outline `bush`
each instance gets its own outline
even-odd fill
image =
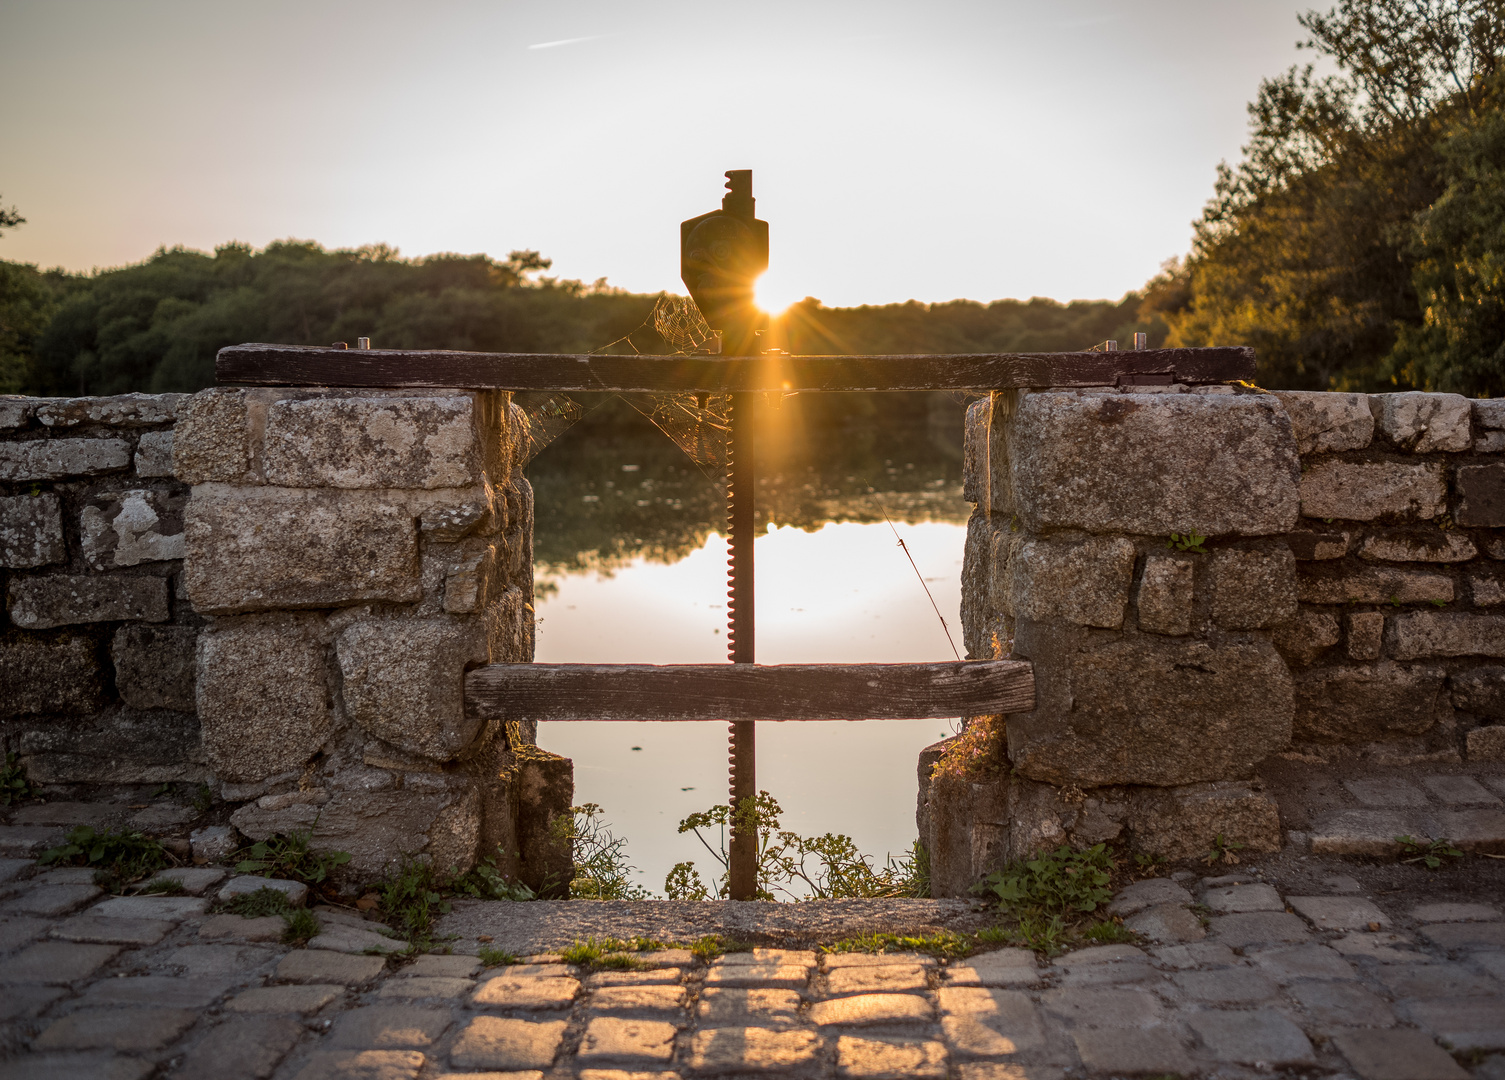
[[[571,816],[555,818],[553,839],[559,844],[569,843],[572,852],[573,868],[569,889],[570,899],[621,900],[642,900],[651,898],[651,892],[631,880],[636,868],[627,862],[625,851],[627,840],[613,835],[603,817],[603,810],[598,804],[588,803],[571,809]]]
[[[782,808],[765,790],[738,812],[745,827],[756,827],[758,838],[757,898],[775,901],[775,890],[791,899],[815,899],[877,897],[923,897],[929,894],[929,859],[924,847],[917,840],[907,855],[886,858],[883,869],[874,868],[871,857],[862,854],[848,835],[829,833],[811,839],[779,828]],[[721,867],[716,893],[719,898],[728,896],[729,838],[735,814],[729,804],[719,804],[706,811],[690,815],[679,823],[680,834],[691,830]],[[666,877],[665,892],[673,900],[705,900],[713,898],[693,862],[678,862]],[[705,833],[715,829],[719,846],[713,848]]]

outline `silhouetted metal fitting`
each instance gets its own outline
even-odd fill
[[[1118,341],[1110,339],[1105,342],[1104,351],[1118,351]]]
[[[1147,334],[1136,332],[1134,335],[1134,349],[1138,351],[1147,349]]]
[[[357,342],[357,349],[368,350],[371,348],[371,339],[368,337],[358,337]]]

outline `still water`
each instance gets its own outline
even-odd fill
[[[967,506],[960,498],[959,454],[953,442],[921,423],[888,423],[875,432],[847,421],[817,434],[760,429],[759,522],[755,541],[758,661],[765,663],[953,660],[952,646],[920,580],[921,576],[960,649],[960,575]],[[718,490],[657,430],[619,412],[568,432],[529,466],[539,512],[535,536],[538,629],[536,659],[541,662],[724,663],[726,545],[718,527],[723,514]],[[676,832],[681,818],[726,800],[726,725],[722,723],[580,723],[541,724],[539,745],[575,760],[576,803],[600,803],[615,835],[628,838],[627,854],[640,884],[658,894],[673,863],[693,858],[707,882],[716,876],[714,865],[693,834]],[[758,724],[758,784],[783,806],[783,827],[808,835],[846,833],[881,866],[885,854],[906,852],[915,837],[916,755],[922,747],[952,733],[948,720]]]

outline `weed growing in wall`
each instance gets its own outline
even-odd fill
[[[453,891],[478,899],[491,900],[526,901],[537,899],[534,891],[522,882],[510,879],[498,869],[498,859],[505,857],[499,844],[496,856],[487,856],[480,859],[475,867],[464,875],[459,875],[451,868],[449,886]]]
[[[998,775],[1007,769],[1006,746],[1006,720],[1001,714],[969,718],[964,732],[949,744],[931,770],[931,779],[977,780]]]
[[[559,953],[563,962],[583,967],[589,970],[638,970],[653,966],[630,954],[636,951],[650,951],[655,948],[663,948],[665,943],[634,938],[631,942],[609,937],[603,938],[590,937],[583,941],[577,940]],[[644,942],[647,950],[635,947],[638,942]]]
[[[1166,548],[1182,552],[1189,552],[1197,554],[1207,554],[1206,549],[1202,546],[1207,537],[1194,531],[1183,534],[1172,532]]]
[[[286,835],[278,835],[256,843],[236,853],[238,857],[235,868],[238,873],[251,874],[295,880],[311,885],[322,884],[336,867],[349,862],[353,856],[346,852],[311,852],[309,846],[311,832],[305,830]]]
[[[116,892],[153,874],[167,865],[169,857],[158,841],[141,833],[121,830],[95,830],[92,826],[82,825],[74,828],[65,835],[64,843],[43,853],[39,860],[39,865],[86,866],[94,868],[94,880],[100,887]]]
[[[708,963],[725,954],[750,951],[754,946],[745,942],[718,934],[704,935],[688,945],[689,950],[696,959]]]
[[[1227,838],[1220,833],[1215,836],[1211,850],[1202,857],[1204,864],[1211,866],[1219,863],[1232,865],[1240,863],[1240,857],[1235,853],[1245,847],[1243,843]]]
[[[1023,913],[1039,912],[1048,915],[1073,915],[1093,912],[1112,897],[1110,885],[1115,866],[1111,850],[1102,843],[1086,849],[1074,850],[1065,845],[1032,859],[1013,862],[986,878],[976,891],[983,893],[991,892],[998,898],[1000,910]]]
[[[35,792],[27,777],[24,765],[20,763],[16,752],[8,752],[5,756],[4,766],[0,766],[0,805],[11,805],[33,796]]]
[[[955,959],[967,956],[976,949],[978,937],[947,931],[941,931],[931,935],[899,935],[887,933],[867,933],[840,940],[822,949],[828,953],[848,953],[855,952],[881,954],[891,952],[915,952],[928,954],[941,959]]]

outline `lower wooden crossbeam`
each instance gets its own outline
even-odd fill
[[[494,664],[471,670],[464,679],[467,714],[484,719],[564,721],[831,720],[938,718],[1026,712],[1035,708],[1032,665],[1024,661],[970,661],[937,663],[756,665],[752,664],[660,665]]]

